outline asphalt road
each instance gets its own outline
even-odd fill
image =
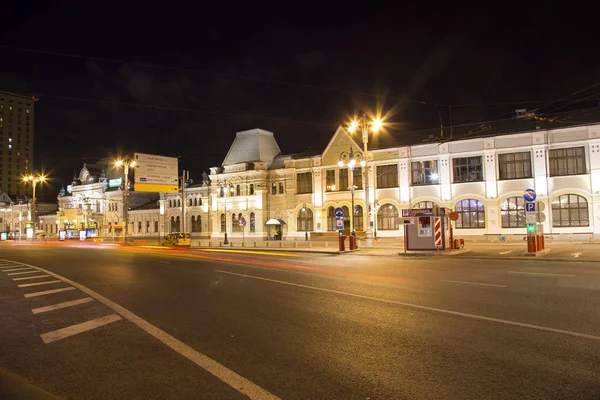
[[[600,399],[600,268],[594,263],[447,259],[404,259],[372,256],[299,254],[281,252],[223,251],[180,251],[151,248],[124,248],[91,244],[85,248],[54,245],[0,246],[0,365],[55,394],[80,399],[367,399]]]

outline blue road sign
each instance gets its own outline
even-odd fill
[[[528,202],[530,203],[526,203],[526,212],[535,212],[536,210],[536,204],[532,202]]]
[[[344,221],[343,217],[336,217],[336,230],[343,230],[344,228]]]
[[[344,210],[340,207],[339,207],[335,209],[334,214],[335,216],[339,218],[344,216]]]
[[[534,190],[532,189],[526,189],[523,194],[525,201],[530,202],[532,202],[536,200],[536,194]]]

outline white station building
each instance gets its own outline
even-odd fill
[[[399,237],[404,233],[398,219],[402,209],[441,207],[449,208],[460,214],[455,226],[455,236],[497,241],[500,236],[526,235],[524,190],[533,188],[537,195],[537,219],[542,223],[544,234],[557,238],[600,236],[600,124],[547,130],[369,150],[366,165],[369,186],[365,189],[363,170],[358,163],[352,171],[347,164],[338,167],[339,160],[346,161],[351,153],[358,160],[362,155],[362,143],[341,127],[336,130],[324,151],[319,154],[282,155],[273,133],[259,129],[238,132],[221,166],[212,168],[201,184],[185,187],[185,230],[192,232],[193,239],[210,238],[221,241],[225,234],[233,241],[275,239],[291,240],[336,235],[335,207],[344,209],[346,229],[350,224],[350,213],[354,193],[353,227],[360,236],[369,222],[364,190],[369,190],[373,228],[378,238]],[[131,212],[129,232],[135,237],[157,237],[163,233],[184,229],[181,194],[164,194],[160,196],[164,207],[159,207],[159,202]],[[111,214],[111,224],[121,224],[122,213]]]

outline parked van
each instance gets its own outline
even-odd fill
[[[191,246],[191,237],[190,233],[186,232],[176,232],[168,234],[162,242],[162,246]]]

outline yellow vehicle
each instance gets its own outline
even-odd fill
[[[191,237],[190,233],[186,232],[185,233],[181,232],[175,232],[167,235],[162,242],[162,246],[191,246]]]

